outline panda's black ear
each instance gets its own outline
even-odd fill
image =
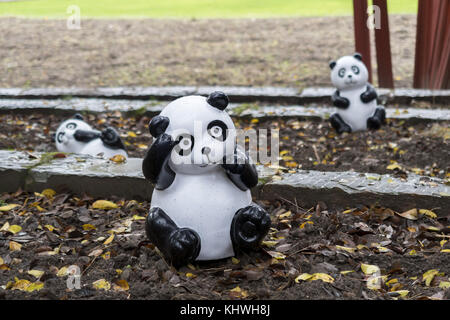
[[[228,105],[229,101],[229,100],[228,96],[224,93],[219,91],[214,91],[216,92],[211,93],[207,99],[208,104],[222,111],[225,110]]]
[[[154,117],[153,117],[149,124],[149,130],[151,135],[156,138],[163,134],[169,125],[170,121],[168,117],[160,116],[156,116]]]
[[[335,62],[337,61],[331,61],[329,64],[330,69],[333,70],[337,63]]]
[[[359,53],[355,53],[354,55],[354,59],[355,58],[358,60],[362,61],[362,55]]]
[[[74,115],[73,118],[74,119],[80,120],[83,121],[84,119],[82,115],[78,113]]]

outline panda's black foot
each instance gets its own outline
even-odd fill
[[[188,228],[179,228],[171,218],[161,209],[157,207],[152,207],[146,221],[146,230],[147,236],[158,248],[167,260],[173,264],[177,268],[195,260],[200,253],[201,243],[199,235],[193,230]]]
[[[332,126],[336,131],[339,134],[341,134],[345,132],[350,133],[352,132],[351,127],[347,124],[345,122],[341,117],[339,114],[335,113],[329,119]]]
[[[108,127],[102,131],[101,134],[101,139],[104,144],[112,148],[125,150],[125,147],[122,142],[118,133],[115,129],[111,127]]]
[[[263,209],[255,204],[250,205],[237,211],[233,219],[231,227],[231,239],[236,249],[255,249],[266,235],[268,232],[271,224],[270,215]]]
[[[382,108],[377,108],[373,116],[367,119],[367,128],[371,130],[376,130],[380,129],[381,125],[385,122],[385,110]]]
[[[168,259],[172,262],[173,266],[177,268],[187,264],[195,260],[198,256],[200,252],[200,247],[201,247],[199,235],[191,229],[187,228],[181,228],[171,233],[169,240],[169,246]]]

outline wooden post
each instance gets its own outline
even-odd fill
[[[368,17],[367,10],[368,9],[367,0],[353,0],[354,18],[355,49],[357,53],[358,52],[363,55],[363,60],[369,72],[369,82],[372,82],[372,68],[371,61],[370,38],[370,33],[367,24]]]
[[[394,88],[393,74],[392,69],[392,60],[391,53],[390,36],[389,21],[387,4],[387,0],[373,0],[373,5],[378,7],[380,10],[380,28],[375,27],[375,32],[376,54],[377,58],[378,80],[378,86],[384,88]]]

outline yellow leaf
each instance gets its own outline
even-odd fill
[[[114,162],[115,163],[122,163],[126,162],[126,157],[122,155],[118,154],[116,155],[115,155],[108,160],[110,160]]]
[[[290,216],[291,216],[292,212],[291,214],[291,211],[287,211],[287,212],[280,215],[279,216],[280,219],[286,218]]]
[[[232,263],[235,264],[239,264],[240,262],[240,260],[234,257],[232,257]]]
[[[3,265],[4,264],[4,260],[0,257],[0,265]]]
[[[286,258],[286,256],[280,252],[274,251],[267,251],[268,254],[274,258],[280,260],[282,260]]]
[[[272,247],[276,245],[278,242],[276,241],[262,241],[262,244],[268,247]]]
[[[448,281],[441,281],[439,285],[439,288],[448,289],[450,288],[450,282]]]
[[[395,279],[392,279],[386,282],[386,284],[387,286],[391,286],[393,284],[398,283],[398,279],[394,278]]]
[[[145,144],[138,144],[137,147],[141,149],[145,150],[149,147]]]
[[[67,275],[68,268],[69,267],[65,266],[60,269],[59,270],[57,273],[57,277],[62,277]]]
[[[440,245],[442,248],[445,244],[446,242],[447,244],[448,240],[442,240],[440,241]]]
[[[437,215],[432,211],[424,209],[420,209],[419,212],[421,214],[427,215],[428,217],[433,218],[437,218]]]
[[[122,279],[121,280],[117,280],[115,283],[114,290],[117,291],[125,291],[129,290],[129,285],[127,281]]]
[[[46,198],[51,199],[56,195],[56,192],[52,189],[46,189],[42,191],[41,194],[46,197]]]
[[[361,270],[362,270],[364,274],[369,275],[373,274],[378,272],[379,274],[380,270],[379,267],[375,265],[361,264]]]
[[[310,225],[315,224],[311,221],[307,221],[303,223],[298,227],[301,229],[306,228],[304,227],[308,224],[312,224]]]
[[[94,225],[90,224],[85,224],[83,225],[82,226],[83,230],[88,231],[97,229],[96,228]]]
[[[5,205],[0,207],[0,211],[3,212],[5,212],[15,208],[19,206],[18,204],[11,204],[9,205]]]
[[[230,291],[231,295],[239,298],[244,298],[248,297],[248,292],[244,290],[243,290],[238,286],[231,290]]]
[[[450,249],[442,249],[441,252],[446,253],[450,253]]]
[[[108,252],[107,252],[102,255],[103,259],[108,260],[110,259],[110,254],[111,254],[109,250]]]
[[[394,164],[388,165],[386,169],[389,170],[393,170],[397,169],[401,170],[402,168],[401,166],[395,163]]]
[[[412,220],[417,220],[418,218],[418,213],[417,209],[412,209],[402,213],[396,213],[400,216],[407,219]]]
[[[106,290],[104,291],[110,290],[111,286],[109,282],[104,279],[101,279],[94,282],[93,283],[93,287],[98,290]]]
[[[194,274],[189,272],[187,274],[186,272],[186,277],[191,278],[193,278],[198,277]]]
[[[40,278],[45,272],[40,270],[29,270],[27,273],[35,277],[36,278]]]
[[[14,234],[20,232],[22,229],[22,227],[18,225],[11,225],[8,229],[8,231]]]
[[[343,246],[336,245],[336,247],[339,251],[340,250],[346,251],[350,253],[354,253],[356,250],[356,248],[347,247]]]
[[[133,215],[132,219],[135,220],[144,220],[147,218],[137,215]]]
[[[130,131],[128,131],[127,134],[129,137],[133,137],[134,138],[138,136],[134,133],[135,132]]]
[[[44,227],[46,228],[51,232],[56,229],[54,226],[50,225],[45,225]]]
[[[113,234],[106,240],[105,240],[104,244],[106,245],[110,244],[113,240],[114,238],[114,234]]]
[[[394,291],[391,293],[395,293],[397,294],[401,297],[405,297],[409,294],[409,290],[396,290],[398,291]]]
[[[36,283],[31,283],[25,290],[25,291],[30,292],[37,291],[41,290],[44,286],[44,283],[40,282],[34,282]]]
[[[423,274],[423,278],[422,281],[425,281],[426,286],[430,286],[431,283],[434,278],[439,272],[439,271],[435,269],[430,269],[432,270],[429,270]]]
[[[9,247],[11,251],[20,251],[22,246],[22,245],[14,241],[10,241],[9,243]]]
[[[345,271],[344,271],[339,272],[343,275],[344,275],[355,272],[354,270],[347,270]]]
[[[316,273],[312,274],[304,273],[300,275],[295,279],[296,284],[297,283],[299,283],[299,281],[311,281],[320,280],[325,282],[332,283],[334,282],[334,278],[327,274],[323,273]]]
[[[411,255],[412,256],[417,254],[416,250],[413,249],[409,251],[408,255]]]
[[[92,206],[95,209],[99,209],[108,210],[118,208],[118,206],[114,203],[110,201],[104,200],[98,200],[94,202]]]

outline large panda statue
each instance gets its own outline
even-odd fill
[[[331,80],[333,84],[337,89],[332,97],[333,104],[338,108],[338,111],[330,117],[331,124],[338,133],[360,131],[370,129],[375,130],[379,129],[385,120],[385,109],[377,106],[377,93],[370,83],[368,83],[368,71],[365,65],[362,61],[362,56],[356,52],[353,56],[345,56],[336,61],[330,62],[331,74]]]
[[[60,124],[55,134],[55,141],[57,150],[61,152],[84,154],[88,154],[94,156],[102,155],[105,158],[110,158],[116,155],[121,155],[127,158],[127,153],[119,135],[116,130],[111,127],[108,127],[102,131],[95,130],[88,124],[84,120],[80,114],[76,114],[73,118],[67,120]]]
[[[222,259],[232,256],[239,250],[255,249],[268,232],[271,223],[270,216],[264,209],[252,202],[250,189],[258,184],[257,169],[248,157],[236,147],[236,136],[235,127],[229,115],[224,111],[228,104],[228,98],[223,92],[213,92],[208,98],[200,96],[188,96],[177,99],[166,106],[161,113],[150,121],[149,130],[154,139],[144,158],[142,169],[145,177],[155,185],[151,201],[151,207],[146,222],[146,232],[148,237],[176,268],[193,261]]]

